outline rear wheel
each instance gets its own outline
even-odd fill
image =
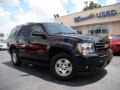
[[[22,64],[22,60],[21,62],[20,59],[16,51],[17,50],[12,50],[11,53],[11,58],[13,65],[18,66],[20,66]]]
[[[60,54],[56,54],[52,59],[50,65],[50,69],[52,74],[57,78],[63,80],[67,80],[72,78],[75,74],[74,65],[69,55],[65,53],[58,53]]]

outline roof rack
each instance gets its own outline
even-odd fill
[[[29,23],[25,23],[28,24],[34,24],[34,22],[27,22]]]
[[[17,27],[20,27],[24,25],[24,24],[20,25],[15,26]]]

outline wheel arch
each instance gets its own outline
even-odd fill
[[[55,46],[53,48],[52,46],[49,50],[49,60],[51,60],[51,58],[55,55],[59,53],[67,53],[68,55],[72,55],[72,52],[70,48],[63,47]]]
[[[10,46],[9,50],[11,54],[12,52],[12,50],[17,48],[16,47],[15,45],[10,45]]]

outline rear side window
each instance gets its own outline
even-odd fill
[[[29,25],[27,26],[23,26],[20,31],[18,35],[18,36],[23,37],[29,37],[30,31],[30,26]]]
[[[10,33],[8,38],[11,38],[15,36],[19,29],[20,28],[14,27],[16,28],[12,29]]]
[[[118,36],[112,36],[112,39],[115,40],[120,40],[120,35],[116,35]]]

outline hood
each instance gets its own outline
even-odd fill
[[[72,34],[60,34],[60,36],[63,36],[67,38],[67,37],[70,38],[68,37],[78,39],[78,41],[87,42],[108,42],[108,37],[106,36],[102,36],[90,35],[86,35]]]

